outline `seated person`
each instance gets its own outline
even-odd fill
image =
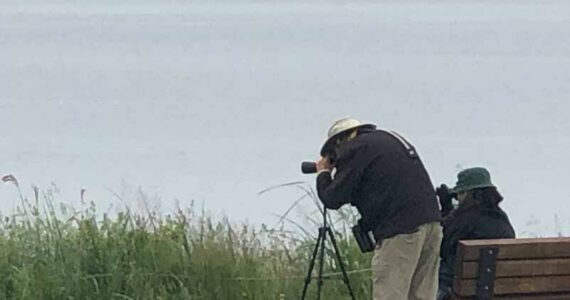
[[[436,190],[442,208],[443,222],[443,238],[441,248],[441,258],[439,276],[438,300],[446,299],[450,295],[454,273],[455,260],[458,243],[461,240],[486,239],[515,238],[515,232],[505,212],[498,205],[503,199],[491,181],[489,172],[483,168],[471,168],[458,173],[458,180],[456,186],[450,190],[443,184]],[[459,205],[454,209],[452,201],[455,196]]]

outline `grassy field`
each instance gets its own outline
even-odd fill
[[[192,209],[180,210],[174,214],[161,216],[153,212],[135,213],[127,209],[112,216],[98,214],[94,204],[77,212],[54,204],[52,200],[39,199],[37,191],[35,199],[29,201],[22,196],[20,209],[9,216],[3,214],[0,226],[0,299],[251,299],[299,299],[310,256],[315,242],[316,228],[291,232],[283,229],[232,223],[225,219],[215,219],[202,212],[198,213]],[[337,239],[349,271],[369,268],[370,256],[361,254],[350,235],[338,233]],[[349,275],[358,299],[370,299],[370,272],[364,271]],[[341,280],[331,279],[324,282],[322,299],[349,299],[345,287]],[[332,259],[327,259],[325,272],[339,272],[338,268]],[[307,299],[315,299],[316,285],[313,280]],[[346,233],[345,224],[336,223],[336,228]]]

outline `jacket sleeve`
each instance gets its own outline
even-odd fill
[[[361,148],[359,149],[351,149],[338,157],[336,164],[336,173],[333,179],[331,172],[321,172],[317,177],[317,192],[320,199],[327,209],[338,209],[343,205],[351,202],[353,197],[354,191],[358,186],[358,184],[365,170],[372,158],[368,156],[365,150]]]

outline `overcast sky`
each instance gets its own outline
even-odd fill
[[[177,198],[184,207],[194,200],[233,219],[271,223],[301,195],[297,189],[284,189],[260,196],[259,190],[282,183],[303,180],[312,186],[314,177],[300,174],[300,161],[316,158],[328,128],[335,119],[349,115],[401,133],[416,145],[434,182],[453,184],[459,169],[474,166],[488,167],[496,184],[507,200],[503,203],[519,234],[570,232],[569,194],[570,146],[570,2],[561,1],[475,1],[456,1],[352,3],[204,3],[129,1],[117,4],[88,1],[52,4],[2,0],[0,4],[0,175],[15,174],[27,194],[32,184],[48,189],[53,181],[60,189],[58,200],[79,206],[79,190],[87,188],[86,197],[104,210],[120,204],[111,191],[121,194],[140,186],[169,212]],[[0,184],[1,214],[9,214],[19,200],[12,186]]]

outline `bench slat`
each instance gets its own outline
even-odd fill
[[[480,248],[496,246],[500,248],[498,259],[530,259],[553,258],[570,258],[570,238],[533,238],[529,239],[508,239],[486,240],[477,240],[459,241],[459,249],[458,258],[462,261],[478,261]]]
[[[496,272],[495,278],[508,277],[530,277],[541,276],[564,275],[570,275],[570,258],[568,259],[551,259],[529,260],[515,260],[497,261]],[[456,277],[463,279],[473,279],[478,278],[478,262],[464,262],[462,267],[458,269],[462,273],[457,273]]]
[[[546,277],[533,277],[511,278],[497,278],[495,281],[495,286],[494,291],[495,295],[520,294],[525,294],[555,292],[570,292],[570,276],[548,276]],[[471,296],[476,294],[476,279],[454,279],[454,292],[460,296]]]

